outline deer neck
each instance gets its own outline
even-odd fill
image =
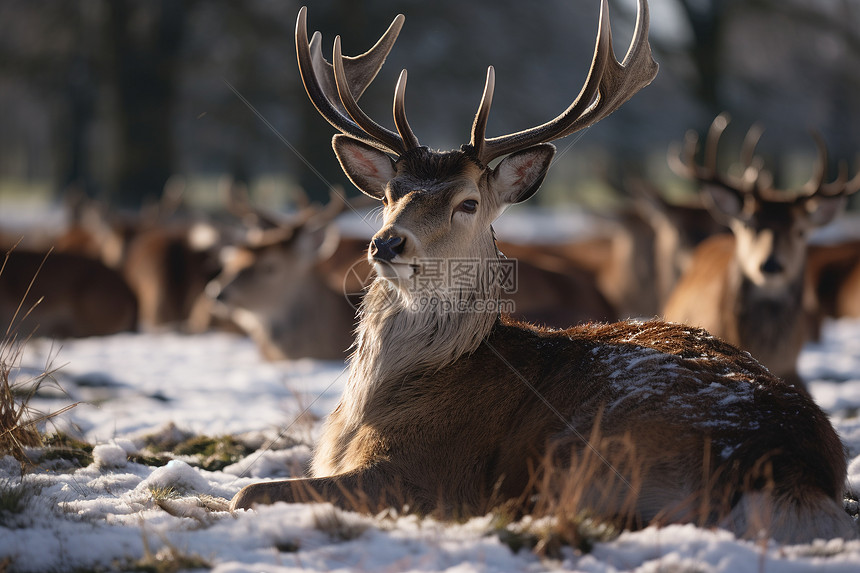
[[[341,405],[348,408],[347,417],[354,423],[359,423],[376,395],[392,385],[396,388],[408,377],[436,372],[475,350],[491,331],[498,317],[499,285],[487,271],[487,267],[500,259],[493,240],[482,255],[470,260],[482,265],[472,288],[450,288],[404,292],[385,279],[377,278],[371,286],[362,303],[353,354],[350,359],[350,375]]]
[[[342,318],[349,315],[349,309],[344,308],[348,304],[342,294],[333,292],[321,277],[312,271],[302,282],[298,289],[287,294],[280,306],[285,311],[268,313],[261,317],[261,336],[268,340],[282,354],[282,358],[310,357],[321,358],[336,358],[345,356],[345,351],[349,344],[349,324]],[[341,337],[341,330],[345,331]]]

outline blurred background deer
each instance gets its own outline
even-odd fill
[[[694,132],[689,132],[681,157],[670,152],[670,162],[677,173],[699,182],[703,199],[714,218],[731,229],[732,233],[716,235],[706,240],[696,249],[687,271],[681,278],[668,300],[663,315],[668,320],[698,326],[748,351],[783,379],[804,386],[796,371],[797,358],[803,345],[812,336],[817,307],[816,292],[807,285],[807,241],[812,231],[831,222],[845,206],[847,196],[860,187],[860,176],[849,182],[844,168],[834,182],[828,180],[828,155],[822,138],[816,134],[819,155],[814,174],[801,189],[784,191],[774,188],[772,177],[754,151],[763,130],[755,124],[748,132],[740,153],[740,166],[735,174],[717,170],[718,142],[728,124],[728,115],[720,115],[713,121],[706,140],[703,163],[697,163],[698,138]]]
[[[47,251],[33,251],[11,247],[0,267],[0,329],[21,338],[32,336],[56,338],[98,336],[136,330],[138,318],[138,302],[132,291],[119,273],[97,260],[78,254]]]
[[[333,191],[327,206],[307,205],[289,220],[281,220],[249,205],[244,197],[233,197],[232,208],[243,216],[250,215],[263,226],[252,228],[245,241],[225,251],[223,271],[206,286],[210,310],[214,316],[231,320],[256,342],[265,358],[271,360],[309,358],[343,360],[351,343],[357,300],[348,298],[345,282],[351,276],[367,276],[369,269],[360,261],[367,241],[343,239],[334,220],[346,207],[341,191]],[[364,285],[355,285],[351,291],[358,294]]]

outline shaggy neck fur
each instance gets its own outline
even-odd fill
[[[795,370],[797,355],[806,337],[803,272],[782,290],[774,292],[763,289],[746,278],[737,268],[731,277],[732,284],[724,293],[734,293],[735,300],[724,307],[734,309],[726,317],[733,316],[734,320],[730,321],[725,329],[728,338],[749,352],[779,376],[783,376]]]
[[[475,288],[462,290],[411,291],[399,288],[385,279],[377,278],[364,298],[359,315],[360,319],[356,334],[355,349],[350,361],[350,376],[341,403],[346,410],[347,426],[360,425],[364,411],[376,394],[390,384],[399,384],[406,378],[419,373],[432,373],[454,362],[463,355],[473,352],[490,332],[497,317],[496,312],[474,312],[474,302],[499,301],[501,288],[487,273],[487,262],[499,257],[490,231],[482,242],[481,254],[473,258],[483,263]],[[422,304],[422,300],[434,298],[438,304]]]

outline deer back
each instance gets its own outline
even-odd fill
[[[808,253],[808,277],[810,288],[814,290],[820,316],[838,318],[845,317],[860,318],[860,241],[847,241],[833,244],[810,245]]]
[[[32,333],[38,336],[63,338],[107,335],[137,329],[137,300],[130,288],[118,272],[91,258],[70,253],[50,252],[35,252],[15,249],[11,251],[0,276],[0,323],[5,328],[13,327],[23,337]]]

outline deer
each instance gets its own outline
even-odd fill
[[[193,331],[190,323],[194,306],[207,284],[221,270],[218,255],[226,231],[200,215],[190,215],[183,202],[184,184],[182,177],[173,177],[166,183],[160,201],[142,206],[140,212],[123,212],[97,200],[74,197],[69,199],[70,225],[52,242],[56,251],[89,256],[120,272],[139,299],[139,326],[147,332],[170,327]]]
[[[245,243],[229,248],[221,273],[206,285],[206,293],[211,302],[211,312],[216,316],[229,319],[254,340],[265,360],[274,360],[309,358],[329,360],[344,360],[352,340],[352,332],[355,326],[356,302],[349,299],[344,291],[359,293],[363,285],[345,287],[345,275],[365,277],[371,272],[362,255],[367,241],[343,238],[332,221],[342,210],[345,205],[338,194],[333,192],[327,208],[305,207],[293,221],[285,222],[255,210],[254,216],[265,221],[266,229],[257,229]]]
[[[695,247],[709,237],[728,230],[725,226],[712,217],[697,194],[686,201],[669,201],[656,187],[643,180],[633,179],[628,182],[629,191],[633,199],[633,213],[627,218],[645,223],[650,233],[651,250],[649,260],[651,273],[644,274],[640,281],[652,275],[655,289],[654,297],[656,306],[650,315],[659,315],[678,280],[688,267]]]
[[[72,253],[27,250],[14,247],[8,251],[0,269],[0,323],[7,334],[14,332],[18,335],[58,338],[101,336],[136,330],[138,313],[137,298],[119,273],[95,259]]]
[[[812,176],[800,190],[780,191],[773,186],[773,177],[764,168],[762,159],[755,155],[755,148],[764,129],[754,124],[747,133],[741,151],[741,175],[721,174],[716,165],[718,143],[729,122],[728,114],[720,114],[712,123],[707,137],[702,165],[695,163],[698,140],[695,132],[689,132],[683,150],[678,153],[670,152],[670,165],[677,173],[700,183],[702,198],[714,218],[731,229],[731,234],[714,235],[699,245],[686,273],[682,276],[666,303],[662,316],[667,320],[699,326],[721,338],[748,351],[778,376],[790,383],[805,387],[796,369],[797,359],[803,346],[815,333],[815,292],[806,285],[807,241],[811,231],[832,221],[843,210],[847,195],[857,190],[857,183],[848,181],[843,168],[835,181],[826,182],[828,155],[823,139],[815,133],[818,150],[817,165]]]
[[[607,1],[602,0],[592,65],[579,95],[565,111],[545,124],[502,136],[485,136],[496,81],[490,66],[468,145],[442,152],[420,145],[405,114],[405,69],[394,88],[394,132],[365,115],[356,101],[380,68],[404,22],[400,14],[373,48],[356,58],[343,58],[340,37],[335,38],[331,64],[321,56],[319,33],[307,40],[307,8],[300,9],[295,33],[299,68],[307,93],[321,115],[338,131],[331,144],[343,171],[358,189],[382,203],[382,227],[371,240],[366,256],[378,274],[362,300],[346,386],[315,447],[308,477],[253,483],[242,488],[230,501],[233,511],[276,502],[322,501],[372,512],[391,507],[452,519],[474,516],[500,506],[530,509],[539,475],[574,476],[576,460],[597,459],[591,479],[576,483],[581,501],[595,514],[632,524],[691,522],[724,527],[742,536],[755,537],[764,527],[772,537],[786,543],[821,537],[855,537],[857,531],[841,505],[846,469],[842,444],[824,412],[806,395],[778,379],[748,354],[700,329],[656,320],[584,324],[563,330],[538,327],[495,312],[469,311],[480,302],[497,300],[504,285],[490,269],[468,287],[439,288],[416,281],[434,260],[484,259],[491,270],[500,260],[491,225],[506,207],[535,195],[555,154],[552,142],[600,121],[652,81],[657,72],[648,41],[649,6],[640,0],[633,37],[622,63],[614,57]],[[437,304],[416,304],[424,296],[437,298]]]
[[[681,271],[686,265],[694,247],[706,237],[725,228],[715,222],[703,205],[671,203],[643,181],[631,180],[625,189],[630,206],[610,214],[596,213],[592,215],[599,225],[592,233],[572,241],[531,244],[498,243],[501,251],[518,259],[521,269],[533,265],[555,272],[568,279],[566,285],[556,281],[565,296],[550,301],[554,307],[573,307],[574,312],[553,313],[552,320],[545,323],[552,326],[568,326],[577,322],[655,316],[659,314]],[[531,292],[531,285],[527,278],[521,281],[523,294],[516,302],[517,311],[530,309],[533,305],[542,303],[540,292]],[[517,312],[518,316],[532,321],[536,315],[530,312]],[[580,319],[561,323],[565,317]]]
[[[124,277],[138,297],[140,308],[140,323],[143,330],[150,331],[167,328],[175,328],[194,331],[190,324],[195,306],[203,295],[206,285],[220,273],[222,263],[219,258],[223,240],[220,229],[206,221],[186,221],[173,224],[168,222],[152,224],[139,230],[128,243],[121,268]]]

